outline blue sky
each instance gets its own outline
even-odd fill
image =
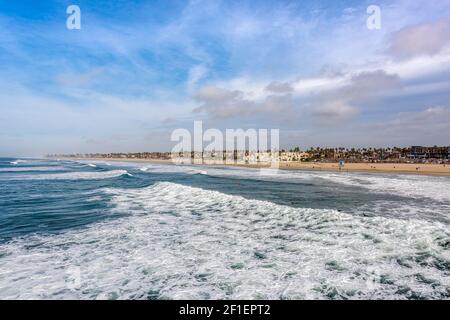
[[[384,146],[420,144],[449,145],[450,113],[450,0],[428,1],[204,1],[46,1],[2,0],[0,6],[0,155],[41,155],[47,153],[171,150],[170,133],[176,128],[192,129],[193,120],[204,120],[204,127],[225,128],[281,128],[281,147],[340,146]],[[68,30],[66,8],[73,3],[81,8],[81,30]],[[373,3],[381,8],[381,30],[368,30],[366,8]]]

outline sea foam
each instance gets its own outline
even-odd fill
[[[15,165],[19,165],[20,163],[24,163],[27,161],[25,160],[16,160],[11,162],[10,163],[10,164]]]
[[[118,177],[124,175],[132,176],[125,170],[110,170],[112,171],[90,172],[74,172],[51,174],[44,174],[22,175],[16,175],[12,177],[13,179],[28,180],[87,180],[106,179]]]
[[[174,173],[197,174],[205,174],[210,176],[267,181],[290,182],[290,183],[303,182],[322,184],[327,183],[331,183],[354,187],[362,188],[375,193],[390,194],[408,197],[418,197],[429,198],[438,201],[450,201],[450,178],[446,177],[423,176],[375,173],[375,174],[336,172],[323,172],[296,170],[271,170],[269,174],[265,174],[269,170],[264,170],[244,168],[236,168],[178,165],[155,165],[142,168],[139,170],[150,173]]]
[[[0,246],[0,299],[37,298],[53,299],[70,298],[93,299],[296,299],[363,299],[448,298],[450,286],[449,271],[450,256],[448,246],[450,239],[448,226],[437,222],[377,217],[361,217],[331,210],[295,208],[167,182],[161,182],[145,188],[125,189],[108,188],[99,191],[108,195],[115,211],[128,214],[123,218],[93,224],[85,228],[54,235],[24,237]]]
[[[31,166],[29,167],[14,167],[0,168],[0,172],[18,172],[37,171],[61,171],[66,169],[65,167],[51,166],[45,167]]]

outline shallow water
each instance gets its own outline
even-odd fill
[[[304,299],[449,299],[450,293],[450,178],[440,177],[314,172],[262,171],[255,169],[197,167],[149,164],[36,160],[28,159],[0,159],[0,298],[87,299]]]

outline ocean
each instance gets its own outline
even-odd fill
[[[264,170],[231,167],[183,166],[159,164],[0,158],[0,299],[450,299],[450,178],[407,175]]]

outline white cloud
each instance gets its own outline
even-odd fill
[[[242,91],[234,90],[233,91],[226,89],[214,87],[203,87],[196,93],[195,98],[200,105],[192,111],[195,113],[205,112],[211,119],[238,119],[242,121],[244,117],[255,119],[263,118],[268,116],[275,122],[278,120],[284,119],[294,112],[292,96],[290,94],[278,95],[269,95],[260,101],[254,101],[246,98]]]
[[[390,145],[450,145],[447,133],[450,131],[450,106],[436,106],[434,107],[429,107],[423,110],[414,112],[401,112],[390,118],[380,122],[366,126],[365,132],[362,136],[370,135],[375,139],[379,141],[389,141]]]
[[[348,120],[354,117],[358,112],[356,108],[351,106],[343,101],[334,101],[320,106],[315,110],[313,111],[313,115],[320,123],[330,125],[336,124],[340,124],[344,121]]]
[[[421,56],[413,58],[403,61],[389,61],[380,67],[388,73],[396,74],[400,77],[405,80],[412,80],[424,77],[432,76],[443,72],[450,71],[450,51],[445,50],[440,53],[434,56]]]
[[[168,117],[175,117],[180,120],[182,116],[176,103],[151,101],[151,99],[135,98],[122,98],[82,90],[78,90],[68,99],[52,97],[18,86],[4,85],[3,88],[9,87],[8,93],[0,93],[1,106],[0,110],[3,117],[8,120],[3,123],[0,132],[1,137],[0,154],[19,155],[42,155],[47,153],[70,152],[91,152],[95,151],[104,152],[113,151],[160,150],[162,146],[170,146],[170,135],[167,135],[166,140],[145,140],[147,132],[159,127],[168,126],[163,121]],[[117,139],[118,135],[129,139],[125,145],[122,139]],[[92,141],[102,141],[102,145],[92,145]]]
[[[424,23],[411,26],[407,26],[392,34],[388,51],[393,56],[398,59],[407,59],[418,56],[425,55],[431,56],[440,52],[445,48],[450,45],[450,20],[444,19],[428,23]]]
[[[288,93],[293,92],[293,88],[292,88],[291,84],[290,84],[286,82],[282,83],[283,82],[270,82],[265,88],[266,91],[273,93]]]
[[[292,85],[295,91],[295,94],[300,96],[307,95],[313,95],[341,88],[348,84],[349,78],[348,76],[343,76],[341,77],[331,77],[333,78],[325,77],[313,78],[303,79],[295,81]]]
[[[398,114],[396,118],[388,123],[391,126],[395,128],[402,128],[405,130],[417,130],[421,131],[430,130],[436,130],[446,128],[450,128],[450,107],[436,106],[438,107],[430,107],[422,111],[416,112],[403,112]]]

